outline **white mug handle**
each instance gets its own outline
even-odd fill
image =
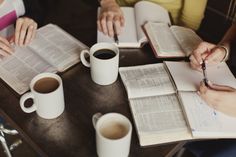
[[[96,130],[96,124],[99,119],[102,115],[102,113],[97,113],[93,115],[92,120],[93,125]]]
[[[82,50],[80,54],[80,58],[84,66],[85,64],[86,67],[90,67],[90,63],[85,59],[85,54],[88,53],[86,54],[90,55],[89,52],[89,50]]]
[[[33,102],[32,106],[28,107],[25,107],[24,105],[26,100],[31,98],[32,100],[34,98],[33,94],[30,92],[26,93],[20,98],[20,106],[23,111],[27,113],[30,113],[36,111],[36,106]]]

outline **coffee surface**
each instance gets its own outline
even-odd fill
[[[98,51],[94,52],[93,56],[99,59],[110,59],[116,56],[116,53],[113,51],[109,49],[99,49],[101,50],[96,50]]]
[[[125,136],[128,132],[128,131],[127,127],[123,124],[116,122],[112,123],[109,123],[102,127],[101,127],[100,131],[103,136],[109,139],[119,139]]]
[[[54,91],[59,87],[59,83],[56,79],[49,77],[44,77],[46,78],[39,79],[35,84],[33,88],[34,88],[34,90],[40,93],[49,93]]]

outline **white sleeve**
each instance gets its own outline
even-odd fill
[[[17,17],[21,16],[25,14],[25,8],[23,0],[9,0],[13,2],[12,3],[16,11],[17,15]]]

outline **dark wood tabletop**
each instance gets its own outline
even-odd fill
[[[128,98],[126,92],[120,77],[119,77],[117,81],[111,85],[103,86],[95,84],[91,79],[90,70],[80,63],[65,72],[58,74],[62,77],[63,81],[65,100],[65,112],[59,117],[52,120],[46,120],[40,117],[35,113],[26,114],[20,109],[19,102],[20,95],[18,95],[3,82],[0,83],[0,106],[4,113],[8,115],[18,130],[23,136],[26,141],[42,156],[73,157],[78,156],[91,157],[96,156],[95,133],[91,120],[93,114],[99,112],[103,113],[114,112],[120,113],[128,117],[131,121],[134,128],[134,124],[129,107]],[[159,62],[152,53],[150,48],[147,44],[143,49],[123,49],[120,53],[120,66],[138,65]],[[142,148],[140,147],[135,129],[133,131],[131,148],[130,153],[130,157],[145,157],[150,156],[160,157],[165,155],[177,144],[171,144]]]
[[[98,112],[104,113],[113,112],[118,112],[128,117],[131,121],[134,128],[134,123],[129,106],[128,98],[120,76],[113,85],[103,86],[95,84],[91,79],[89,69],[79,63],[66,71],[59,74],[63,80],[65,100],[65,110],[61,116],[52,120],[46,120],[41,118],[34,113],[26,114],[20,108],[19,101],[20,95],[18,95],[2,81],[0,83],[0,114],[8,117],[13,126],[19,131],[22,137],[40,156],[61,157],[96,157],[95,132],[91,121],[92,115]],[[48,1],[44,19],[44,24],[53,23],[58,25],[84,43],[90,46],[96,43],[96,38],[97,30],[96,26],[97,8],[97,4],[91,0],[86,1],[66,0],[59,0],[55,1]],[[163,60],[155,58],[149,45],[147,43],[142,49],[121,49],[119,67],[127,66],[148,64],[161,62]],[[174,143],[147,147],[144,148],[140,147],[135,128],[133,129],[130,153],[129,157],[162,157],[168,154],[178,143]]]

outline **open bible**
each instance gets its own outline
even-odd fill
[[[147,39],[142,29],[143,23],[144,25],[147,21],[151,21],[160,22],[171,24],[170,19],[168,11],[159,5],[152,2],[144,1],[139,1],[133,6],[135,7],[121,7],[122,10],[124,15],[125,20],[125,24],[121,34],[118,36],[119,42],[118,47],[129,48],[138,48],[142,46],[146,41],[147,43]],[[97,36],[97,41],[100,42],[108,42],[115,43],[114,39],[109,37],[98,31]],[[98,10],[98,16],[100,12],[100,7]]]
[[[200,43],[202,40],[194,31],[188,28],[183,27],[174,25],[170,26],[166,23],[148,22],[144,25],[144,30],[149,40],[149,42],[153,50],[156,57],[182,57],[189,56],[193,51]]]
[[[142,146],[152,145],[177,141],[195,139],[230,138],[236,138],[236,118],[217,111],[205,103],[197,93],[198,86],[203,77],[200,72],[192,70],[187,62],[164,62],[164,63],[127,67],[120,67],[119,72],[127,92],[129,103],[134,120],[141,147]],[[236,88],[236,81],[228,67],[224,62],[214,67],[207,67],[209,79],[214,83],[228,85]]]
[[[38,29],[35,39],[26,47],[22,47],[14,46],[15,51],[11,56],[5,57],[0,60],[0,78],[3,80],[12,88],[19,94],[23,94],[25,92],[29,89],[29,84],[32,78],[38,74],[44,72],[62,72],[76,63],[80,61],[79,57],[81,50],[88,48],[88,47],[57,26],[52,24],[49,24],[45,26]]]

